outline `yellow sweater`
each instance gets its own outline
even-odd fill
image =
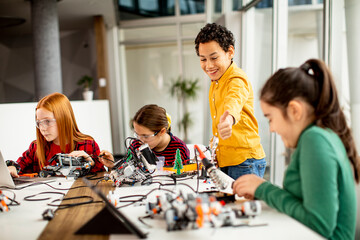
[[[216,154],[218,163],[220,167],[232,166],[240,164],[250,158],[261,159],[265,157],[265,154],[262,146],[260,142],[260,137],[258,134],[258,124],[254,114],[254,97],[251,83],[249,82],[245,73],[242,69],[238,68],[236,64],[232,63],[228,69],[218,81],[212,81],[209,92],[209,102],[212,121],[212,127],[213,135],[219,137],[219,143]],[[217,127],[221,116],[227,109],[235,119],[235,124],[233,125],[231,137],[225,140],[221,139],[218,135],[218,131]]]

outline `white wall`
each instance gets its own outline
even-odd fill
[[[35,114],[35,108],[37,104],[33,102],[31,103],[0,104],[0,111],[1,115],[0,120],[0,148],[5,160],[17,160],[21,155],[29,146],[32,141],[36,139]],[[101,149],[105,149],[112,152],[112,145],[110,119],[109,108],[109,104],[107,100],[97,100],[95,101],[71,101],[77,123],[80,131],[93,137]]]
[[[126,47],[125,58],[126,56],[127,88],[128,97],[129,119],[124,121],[125,126],[131,134],[129,121],[141,107],[147,104],[156,104],[166,109],[167,113],[171,115],[172,122],[171,125],[171,130],[174,135],[182,139],[185,138],[178,128],[178,124],[180,116],[179,112],[179,105],[175,97],[171,97],[169,90],[170,89],[171,81],[176,79],[179,75],[178,66],[178,50],[175,42],[171,42],[161,45],[146,44]],[[204,128],[205,117],[204,100],[208,109],[208,100],[204,96],[208,96],[208,89],[207,85],[210,81],[200,68],[199,58],[196,54],[193,42],[183,41],[183,50],[184,64],[186,71],[184,78],[193,79],[199,79],[199,84],[200,88],[197,92],[198,96],[195,100],[188,100],[187,105],[193,124],[189,127],[188,136],[190,143],[202,144],[207,145],[210,138],[203,142]]]

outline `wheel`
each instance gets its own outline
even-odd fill
[[[41,171],[40,170],[39,175],[41,178],[46,178],[48,176],[47,172],[43,171]]]
[[[80,177],[81,173],[80,175],[80,171],[76,170],[72,173],[74,174],[74,179],[78,179],[76,178]]]

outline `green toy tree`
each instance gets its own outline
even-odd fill
[[[182,162],[180,151],[178,148],[176,151],[174,166],[173,170],[174,169],[176,170],[176,174],[179,175],[181,174],[181,170],[184,168]]]

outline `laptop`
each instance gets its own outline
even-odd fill
[[[15,187],[16,186],[28,183],[28,184],[35,182],[31,179],[24,177],[15,178],[13,179],[7,167],[1,151],[0,152],[0,187],[6,187],[14,189]]]
[[[105,203],[105,207],[96,215],[80,228],[75,234],[117,234],[122,233],[126,234],[129,233],[133,234],[139,238],[142,239],[146,238],[148,233],[143,232],[141,228],[136,225],[119,209],[115,208],[115,206],[111,203],[109,201],[99,188],[98,188],[85,178],[82,178],[83,182],[97,194]]]

